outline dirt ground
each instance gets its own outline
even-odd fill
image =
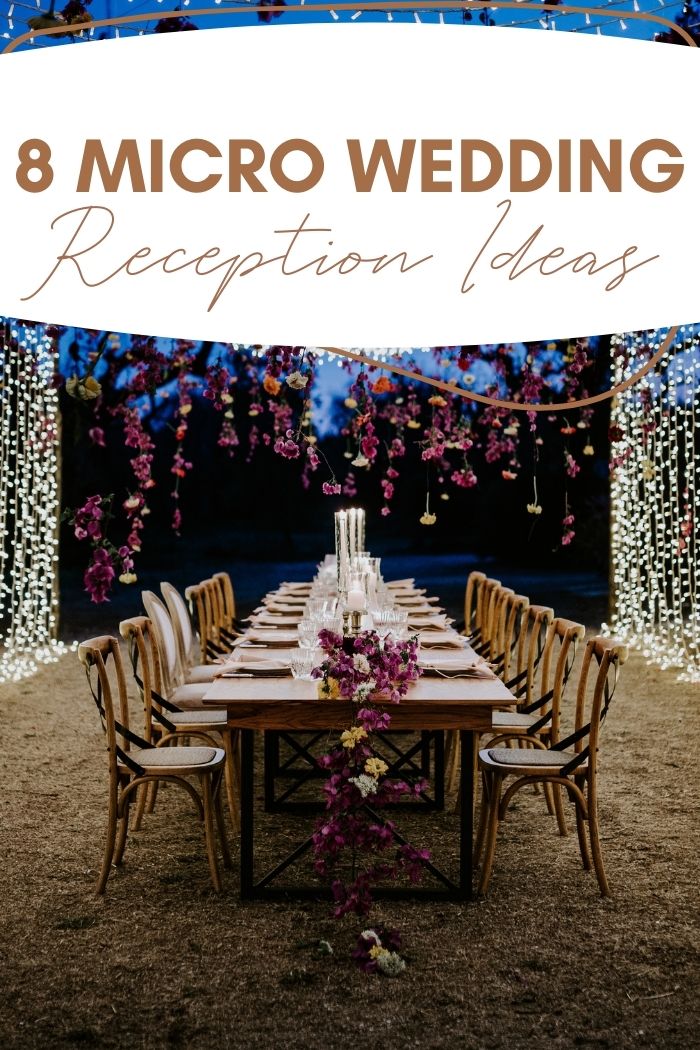
[[[474,904],[380,902],[370,919],[400,928],[410,963],[401,979],[366,978],[347,958],[360,925],[353,919],[334,924],[325,902],[239,903],[236,870],[226,873],[224,894],[211,892],[199,825],[181,792],[166,790],[142,831],[130,839],[123,868],[113,873],[103,900],[93,895],[106,818],[106,768],[103,737],[77,659],[71,654],[23,684],[0,687],[0,902],[0,1045],[6,1050],[58,1047],[209,1048],[453,1048],[675,1048],[700,1047],[700,935],[698,769],[700,691],[632,657],[624,669],[603,736],[601,787],[603,848],[614,899],[601,900],[594,877],[580,868],[575,835],[560,839],[540,797],[523,794],[500,839],[489,899]],[[455,849],[455,819],[450,810],[443,816],[413,816],[409,836],[416,845],[428,844],[449,865]],[[264,817],[258,842],[261,866],[301,831],[297,818]],[[334,954],[321,956],[312,947],[320,938],[330,941]]]

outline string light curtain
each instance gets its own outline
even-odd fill
[[[19,680],[33,673],[38,663],[53,661],[64,648],[56,642],[57,617],[58,521],[60,510],[60,464],[58,395],[54,384],[55,348],[44,327],[26,326],[0,318],[2,332],[0,413],[0,681]]]
[[[700,325],[680,327],[675,341],[652,372],[614,400],[612,411],[611,446],[612,629],[661,667],[679,667],[681,680],[700,682],[700,610],[698,606],[697,520],[700,509],[700,436],[696,429],[700,419]],[[667,335],[667,330],[618,336],[613,345],[616,384],[638,371]]]

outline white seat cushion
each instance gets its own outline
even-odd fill
[[[186,725],[194,725],[205,724],[218,725],[220,724],[225,726],[227,722],[227,712],[223,710],[198,709],[194,710],[178,712],[173,712],[165,711],[164,714],[175,726]]]
[[[491,748],[480,752],[480,757],[492,770],[496,765],[506,769],[510,766],[513,770],[526,769],[530,772],[535,771],[556,775],[558,769],[566,765],[577,756],[573,751],[555,751],[536,748]],[[576,769],[577,773],[584,772],[588,764],[584,759]]]
[[[139,749],[134,747],[129,753],[130,757],[139,765],[147,770],[165,767],[174,768],[202,767],[215,761],[219,756],[224,757],[224,751],[209,747],[188,746],[166,747],[160,748]]]
[[[526,729],[533,725],[537,719],[531,715],[514,712],[505,712],[495,711],[492,716],[492,726],[498,729],[511,727],[521,729]]]

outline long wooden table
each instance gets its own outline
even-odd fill
[[[290,891],[278,891],[270,883],[308,849],[310,840],[303,843],[280,864],[256,882],[254,872],[254,756],[256,731],[274,730],[297,731],[343,730],[353,722],[350,702],[318,700],[316,682],[283,678],[247,677],[220,677],[214,681],[204,697],[205,703],[228,710],[228,725],[241,731],[241,798],[240,891],[243,898],[273,896]],[[411,685],[399,705],[387,704],[392,730],[435,731],[454,730],[459,732],[461,745],[459,834],[460,838],[460,872],[455,883],[430,863],[428,869],[443,885],[441,896],[464,900],[471,898],[473,890],[472,856],[475,742],[479,734],[490,731],[493,709],[514,703],[513,695],[498,678],[455,677],[443,678],[423,677]],[[298,895],[319,896],[318,888]]]

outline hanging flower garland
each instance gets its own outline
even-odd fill
[[[535,413],[527,413],[528,429],[521,415],[498,405],[480,406],[452,391],[438,392],[414,378],[387,375],[377,363],[359,366],[344,358],[340,364],[349,384],[334,409],[345,448],[341,461],[333,463],[315,428],[319,362],[318,355],[304,347],[251,347],[158,340],[140,336],[128,339],[107,333],[83,332],[69,346],[64,392],[78,404],[87,438],[95,448],[106,447],[105,419],[121,420],[126,447],[134,452],[130,462],[135,483],[109,516],[111,530],[122,528],[122,541],[101,540],[100,565],[112,564],[112,579],[135,579],[133,560],[141,551],[150,490],[157,485],[155,429],[166,423],[174,437],[170,464],[173,531],[179,534],[183,524],[181,485],[197,464],[187,452],[191,411],[208,405],[220,418],[216,443],[230,459],[240,455],[250,464],[263,447],[297,467],[302,487],[330,496],[355,497],[362,476],[376,474],[382,517],[391,516],[401,476],[416,459],[426,466],[426,507],[419,520],[424,526],[438,523],[440,502],[477,486],[482,470],[499,471],[502,482],[515,483],[522,473],[523,434],[536,443],[533,461],[533,496],[522,505],[536,525],[543,511],[537,495],[537,465],[546,430],[536,431]],[[574,399],[588,392],[583,382],[595,361],[585,340],[569,344],[436,348],[417,359],[397,354],[394,359],[415,371],[441,375],[466,388],[478,387],[495,398],[526,402]],[[582,457],[594,454],[589,435],[591,412],[588,408],[563,426],[559,412],[540,422],[551,424],[547,435],[564,442],[563,475],[572,482],[581,470]],[[561,543],[566,546],[573,540],[573,516],[567,492]],[[100,586],[90,591],[95,601],[107,599],[106,571]],[[120,561],[109,549],[119,552],[124,546],[129,552]]]

